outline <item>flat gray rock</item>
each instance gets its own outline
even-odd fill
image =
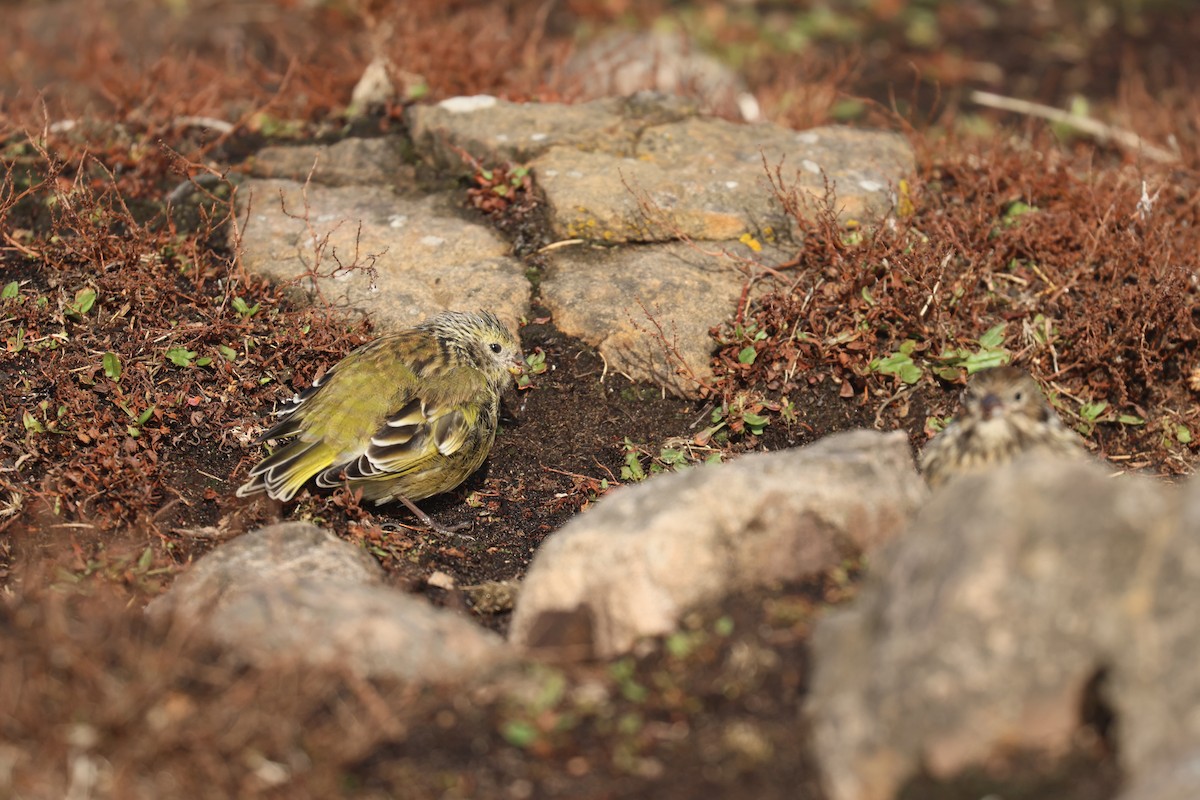
[[[696,467],[618,489],[545,540],[535,556],[522,587],[511,624],[510,641],[524,648],[610,657],[626,652],[639,637],[671,632],[684,612],[698,603],[749,587],[808,577],[836,565],[849,554],[870,551],[897,533],[926,492],[914,469],[907,439],[903,434],[857,431],[829,437],[807,448],[745,456],[727,464]]]
[[[746,278],[736,265],[739,258],[751,263],[779,257],[774,249],[756,252],[742,242],[735,241],[701,247],[677,243],[631,247],[595,247],[585,245],[554,250],[546,254],[548,267],[541,283],[541,298],[560,330],[597,348],[611,370],[663,387],[678,395],[695,395],[700,383],[713,380],[710,362],[716,343],[708,331],[733,316]]]
[[[736,239],[747,233],[768,240],[791,230],[793,225],[768,177],[778,168],[785,187],[819,208],[829,182],[841,222],[866,221],[886,212],[894,205],[895,186],[916,168],[907,140],[896,134],[834,126],[799,132],[768,124],[751,126],[706,118],[688,118],[643,129],[632,155],[580,152],[578,148],[554,147],[532,162],[535,178],[547,197],[552,228],[559,238],[580,238],[608,242],[667,241],[684,237],[701,240]]]
[[[250,180],[238,187],[238,210],[242,224],[243,261],[248,270],[280,282],[295,280],[302,289],[318,291],[335,305],[367,314],[382,331],[407,328],[443,310],[492,310],[515,330],[517,320],[528,312],[530,291],[522,263],[509,256],[510,245],[488,226],[468,221],[454,209],[455,198],[440,194],[413,200],[381,186],[332,187],[286,180]]]
[[[403,142],[393,136],[369,139],[351,138],[329,145],[276,146],[263,148],[250,160],[250,173],[252,177],[282,179],[302,182],[311,179],[314,183],[331,186],[362,185],[391,186],[412,180],[413,169],[404,163],[402,154]]]
[[[510,656],[502,638],[451,612],[431,607],[426,601],[381,585],[382,568],[360,549],[315,526],[304,523],[281,523],[249,533],[222,545],[198,561],[145,610],[153,618],[181,625],[200,625],[242,657],[259,664],[298,663],[342,667],[369,676],[389,675],[411,680],[445,680],[472,674],[506,660]]]
[[[521,164],[531,161],[554,146],[567,146],[580,151],[632,155],[640,130],[650,125],[681,119],[696,112],[696,105],[680,99],[655,95],[638,95],[627,98],[609,98],[572,105],[553,103],[514,103],[485,95],[449,98],[435,105],[415,105],[405,112],[417,152],[430,165],[459,174],[469,174],[471,170],[457,150],[461,149],[490,166],[505,162]]]

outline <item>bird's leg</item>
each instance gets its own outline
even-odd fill
[[[425,527],[434,532],[447,537],[474,541],[475,537],[460,532],[465,529],[470,527],[470,523],[462,523],[449,527],[444,526],[436,522],[424,512],[414,503],[404,496],[396,493],[393,498],[401,502],[416,516]]]

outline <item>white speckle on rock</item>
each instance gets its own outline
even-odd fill
[[[495,106],[498,102],[496,97],[488,95],[474,95],[449,98],[440,102],[437,106],[453,113],[469,113]]]
[[[797,134],[796,139],[798,143],[811,145],[819,142],[820,138],[818,134],[811,132],[805,132]]]
[[[494,136],[494,140],[497,142],[503,142],[505,143],[509,141],[509,136],[503,133],[499,133]]]
[[[724,182],[725,189],[733,190],[737,188],[740,182],[731,180]]]
[[[865,192],[877,192],[882,190],[885,188],[884,184],[877,181],[867,179],[859,180],[859,185]]]
[[[804,169],[814,174],[818,174],[822,171],[820,165],[813,161],[808,159],[804,159],[801,164]]]
[[[332,278],[337,281],[345,281],[350,279],[352,275],[352,269],[337,269],[332,274]]]
[[[420,239],[420,243],[428,247],[439,247],[445,243],[445,239],[441,237],[433,235],[428,235]]]
[[[400,228],[407,224],[408,219],[407,215],[399,214],[388,216],[388,226],[394,229]]]
[[[315,221],[322,222],[329,222],[337,219],[338,218],[337,214],[333,213],[325,213],[317,216]]]
[[[555,169],[542,170],[542,174],[547,177],[555,177],[559,175],[559,171]]]
[[[583,173],[577,170],[572,170],[567,173],[567,176],[573,178],[580,179],[584,177]]]
[[[545,140],[549,138],[547,133],[535,133],[530,135],[530,140],[536,142],[540,142]]]

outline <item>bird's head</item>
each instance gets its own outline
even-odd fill
[[[446,312],[435,317],[429,324],[436,336],[452,345],[458,352],[460,357],[483,372],[491,384],[503,386],[509,375],[518,375],[524,371],[524,359],[519,343],[508,327],[492,312],[480,311],[476,312]]]
[[[1033,418],[1043,417],[1044,398],[1037,384],[1025,371],[1013,366],[1003,366],[979,372],[971,378],[964,392],[963,405],[968,416],[979,421],[997,420],[1022,415]]]

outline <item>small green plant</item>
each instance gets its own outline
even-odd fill
[[[66,405],[59,405],[55,411],[51,412],[49,400],[42,400],[36,407],[41,413],[41,420],[28,410],[24,411],[22,417],[23,426],[28,433],[64,433],[66,426],[62,423],[67,411]]]
[[[234,296],[231,301],[232,307],[242,320],[246,320],[255,315],[261,308],[261,303],[256,303],[252,306],[249,306],[244,299],[239,296]]]
[[[525,370],[517,379],[517,385],[518,389],[525,389],[532,386],[532,380],[530,376],[543,374],[547,371],[546,356],[542,348],[536,347],[534,351],[525,356]]]
[[[762,413],[767,411],[776,412],[780,410],[781,405],[742,392],[737,394],[731,401],[721,403],[712,410],[710,418],[712,424],[694,437],[693,442],[698,446],[707,446],[715,437],[718,441],[726,439],[730,435],[740,435],[748,433],[755,436],[762,435],[771,418]]]
[[[64,312],[66,316],[77,321],[81,321],[84,317],[93,307],[97,298],[97,292],[93,289],[82,289],[76,293],[74,301],[68,305]]]
[[[1006,324],[1001,323],[987,330],[977,341],[978,349],[959,348],[947,350],[935,358],[934,374],[943,380],[952,381],[958,379],[961,370],[965,368],[968,375],[983,370],[1006,364],[1011,360],[1012,354],[1004,345]]]
[[[189,367],[194,365],[201,367],[209,365],[212,361],[211,357],[206,356],[197,359],[198,352],[182,347],[172,347],[165,351],[165,358],[177,366],[182,367]]]
[[[874,359],[869,364],[871,370],[887,375],[896,375],[903,383],[911,385],[920,381],[924,371],[911,359],[917,345],[916,341],[910,339],[904,341],[898,351],[886,357]]]
[[[1139,426],[1145,424],[1145,419],[1137,415],[1129,414],[1118,414],[1105,399],[1100,401],[1084,402],[1077,411],[1081,421],[1076,427],[1077,431],[1085,436],[1089,436],[1099,424],[1113,423],[1122,425]],[[1053,405],[1057,405],[1056,398],[1051,401]]]
[[[1037,207],[1018,200],[1010,204],[1004,211],[1001,218],[1002,222],[1005,227],[1011,227],[1016,225],[1022,216],[1040,211]]]
[[[626,657],[613,662],[609,668],[609,673],[615,681],[623,697],[633,703],[640,703],[645,701],[649,694],[648,689],[636,680],[636,663],[632,658]]]
[[[115,381],[119,381],[122,370],[122,365],[118,355],[110,351],[104,354],[102,358],[103,371],[107,377]]]

